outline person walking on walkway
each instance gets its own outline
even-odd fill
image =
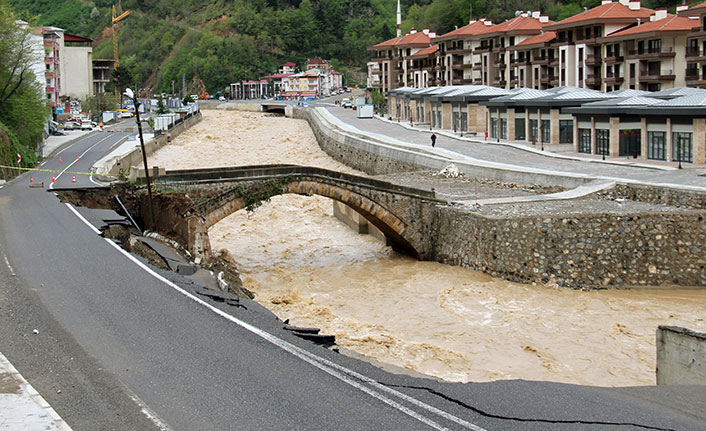
[[[431,146],[434,147],[435,147],[436,136],[433,132],[430,138],[431,138]]]

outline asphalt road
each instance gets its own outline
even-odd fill
[[[191,283],[173,273],[152,271],[98,235],[76,213],[90,214],[90,210],[74,211],[47,191],[52,176],[58,177],[54,187],[95,186],[88,176],[77,174],[77,183],[72,183],[73,172],[83,172],[126,135],[117,133],[92,133],[56,155],[41,168],[67,170],[64,174],[34,172],[34,182],[44,181],[45,188],[29,188],[29,174],[23,174],[0,190],[0,349],[75,430],[117,429],[168,429],[183,430],[246,429],[460,429],[514,430],[653,429],[703,430],[706,416],[696,407],[706,405],[703,387],[605,389],[541,382],[512,381],[477,384],[453,384],[392,373],[301,340],[282,330],[282,323],[255,303],[244,301],[246,310],[194,297]]]

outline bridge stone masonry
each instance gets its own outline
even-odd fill
[[[155,213],[160,214],[154,228],[175,235],[195,254],[205,256],[209,253],[208,228],[238,210],[253,210],[263,202],[274,196],[289,193],[304,195],[319,195],[341,202],[359,213],[380,230],[395,249],[420,259],[428,259],[434,244],[430,236],[436,206],[448,203],[436,198],[433,192],[406,187],[379,180],[318,168],[290,165],[261,166],[169,171],[155,181]],[[177,203],[181,196],[188,196],[189,204]]]

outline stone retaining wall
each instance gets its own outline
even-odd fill
[[[706,224],[704,220],[706,212],[697,210],[663,214],[655,213],[620,216],[607,214],[565,217],[527,217],[512,219],[495,219],[452,207],[441,207],[434,225],[435,249],[431,258],[440,262],[468,267],[510,280],[521,282],[556,283],[563,286],[578,287],[661,285],[706,285]]]
[[[605,192],[602,194],[616,198],[625,198],[631,200],[680,207],[688,207],[693,208],[706,209],[706,193],[693,191],[662,187],[652,187],[643,185],[631,184],[619,184],[613,189]]]

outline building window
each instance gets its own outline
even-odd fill
[[[568,144],[573,143],[573,120],[559,120],[559,142],[562,144]]]
[[[537,142],[538,138],[538,120],[530,120],[530,139],[534,145]]]
[[[581,153],[591,154],[591,129],[587,129],[583,128],[584,129],[579,129],[579,144],[578,151]]]
[[[596,129],[596,153],[602,155],[609,155],[610,135],[610,129]]]
[[[468,117],[467,112],[461,112],[461,130],[465,132],[468,130]]]
[[[542,142],[545,143],[549,143],[550,141],[550,120],[542,120],[541,125],[542,131],[541,129],[541,134]]]
[[[673,157],[674,161],[678,161],[692,163],[692,132],[673,132]]]
[[[525,119],[523,118],[515,118],[515,140],[526,140]]]
[[[453,113],[453,129],[455,130],[459,130],[460,128],[460,113],[455,111]]]
[[[507,119],[503,118],[501,118],[500,121],[500,138],[503,139],[507,139]]]
[[[657,160],[666,160],[666,132],[648,132],[648,159]]]
[[[498,119],[496,118],[491,118],[491,127],[490,134],[491,138],[497,138],[498,136],[497,131],[498,133]]]

